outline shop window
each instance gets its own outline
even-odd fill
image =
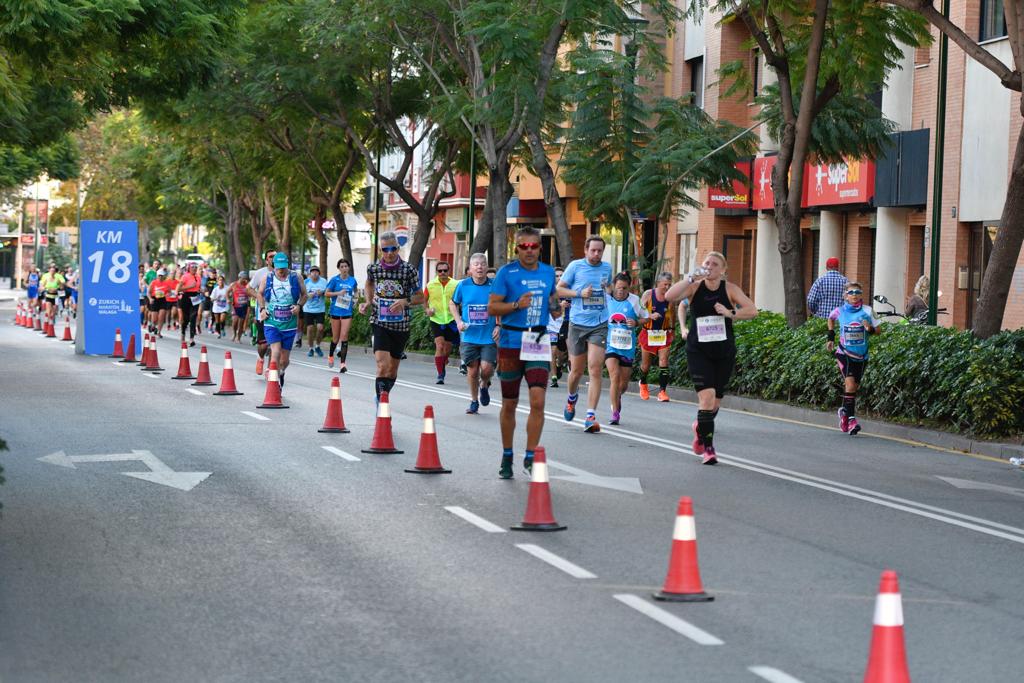
[[[698,108],[703,109],[704,105],[704,61],[703,57],[698,57],[687,61],[689,67],[690,77],[690,92],[693,96],[692,103]]]

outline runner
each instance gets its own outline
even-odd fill
[[[340,258],[337,263],[338,274],[332,277],[327,286],[325,296],[331,300],[330,314],[331,322],[331,342],[329,352],[329,367],[333,367],[336,349],[340,362],[339,374],[347,372],[347,359],[349,331],[352,323],[353,308],[359,297],[358,282],[352,274],[352,265],[346,258]]]
[[[309,347],[308,356],[313,358],[314,352],[319,357],[324,357],[320,345],[323,336],[326,305],[324,293],[327,286],[327,281],[320,277],[320,271],[318,266],[312,265],[309,271],[309,276],[305,281],[305,287],[308,294],[308,298],[303,308],[303,325],[306,332]]]
[[[565,421],[574,420],[578,397],[577,390],[584,373],[589,375],[587,410],[584,426],[584,432],[595,433],[601,431],[596,412],[600,397],[609,317],[606,293],[610,290],[612,275],[611,265],[602,260],[605,243],[601,236],[591,235],[585,242],[585,258],[571,261],[558,283],[557,294],[572,299],[567,347],[570,358],[570,370],[567,403],[563,413]]]
[[[39,288],[40,275],[37,267],[32,267],[28,274],[26,284],[26,294],[30,307],[34,310],[38,308]]]
[[[435,347],[434,361],[437,374],[436,384],[444,384],[447,362],[453,347],[459,347],[460,335],[450,308],[452,297],[459,281],[450,278],[450,264],[442,261],[436,264],[436,277],[428,282],[424,290],[425,304],[424,312],[428,316]]]
[[[868,360],[868,335],[881,333],[880,322],[875,318],[871,307],[863,305],[863,290],[859,282],[849,282],[845,289],[845,302],[830,313],[827,320],[828,327],[826,348],[830,353],[834,353],[844,384],[844,392],[841,406],[838,411],[840,430],[853,436],[860,432],[861,428],[855,416],[856,395]],[[836,328],[838,322],[839,330],[839,346],[835,349]]]
[[[223,275],[218,275],[214,288],[210,292],[212,305],[211,310],[214,325],[213,330],[218,336],[218,338],[223,338],[227,312],[229,309],[229,295],[228,288],[225,283],[225,279]]]
[[[75,310],[75,304],[77,301],[77,273],[70,265],[65,267],[64,272],[65,287],[62,305],[63,309],[67,312],[74,314]]]
[[[145,278],[146,265],[140,265],[138,269],[138,285],[139,297],[140,325],[145,326],[149,317],[149,313],[148,302],[149,304],[148,293],[149,286]]]
[[[47,273],[43,274],[39,281],[40,288],[45,300],[45,310],[47,318],[53,319],[56,314],[58,299],[63,297],[65,290],[65,279],[58,271],[56,264],[50,263]]]
[[[372,343],[377,369],[375,392],[378,398],[382,392],[391,392],[396,381],[399,365],[408,341],[411,316],[410,306],[422,303],[423,299],[417,270],[400,258],[397,236],[392,230],[381,234],[379,241],[381,257],[379,262],[368,265],[365,286],[366,300],[358,307],[361,313],[371,312]]]
[[[640,332],[639,341],[642,352],[639,386],[640,399],[649,400],[648,378],[652,359],[657,355],[659,371],[658,378],[660,390],[657,396],[658,401],[666,402],[670,401],[667,391],[669,376],[669,357],[674,334],[673,310],[664,295],[672,284],[672,274],[663,271],[657,278],[654,288],[645,291],[641,298],[641,304],[648,313],[648,318],[644,323],[643,328]]]
[[[559,318],[552,316],[548,323],[548,331],[552,346],[552,358],[550,374],[550,388],[559,388],[558,380],[562,377],[564,367],[568,359],[566,339],[568,334],[569,317],[567,312],[571,304],[571,299],[559,298],[562,314]],[[562,278],[565,269],[559,267],[555,267],[556,282]]]
[[[230,293],[230,299],[233,311],[232,325],[233,333],[232,341],[240,343],[247,323],[250,310],[248,288],[249,279],[246,270],[238,273],[238,280],[229,287]]]
[[[605,362],[609,376],[609,391],[611,403],[611,418],[608,424],[619,425],[621,415],[621,396],[628,388],[633,366],[636,347],[636,339],[635,330],[641,320],[647,317],[648,312],[641,307],[640,298],[628,291],[633,279],[625,272],[615,276],[611,296],[608,303],[609,313],[609,326],[606,345]]]
[[[524,376],[528,387],[530,410],[527,420],[526,448],[523,465],[527,473],[532,471],[533,457],[543,429],[546,393],[551,355],[549,338],[546,333],[549,316],[562,314],[555,292],[555,274],[550,265],[539,262],[541,244],[539,231],[532,227],[522,227],[515,236],[518,259],[503,266],[493,280],[488,313],[502,319],[498,346],[498,369],[503,398],[499,418],[503,451],[499,473],[501,479],[513,478],[513,446],[521,384]]]
[[[200,279],[197,273],[197,267],[195,263],[189,263],[186,267],[176,288],[175,294],[178,298],[181,322],[181,341],[185,343],[186,326],[190,337],[189,347],[194,347],[198,317],[200,313],[203,297]]]
[[[170,306],[167,299],[167,295],[170,288],[170,281],[166,279],[167,271],[161,267],[156,273],[156,277],[149,286],[149,309],[151,313],[150,332],[162,338],[162,331],[165,324]]]
[[[459,281],[448,307],[461,334],[460,359],[466,367],[471,401],[466,414],[477,414],[480,406],[487,406],[490,402],[489,390],[497,358],[497,342],[499,330],[494,316],[487,313],[493,283],[486,277],[487,257],[482,253],[475,253],[470,258],[470,277]]]
[[[157,278],[157,274],[161,267],[161,263],[158,258],[152,262],[152,266],[146,271],[145,276],[145,280],[147,287]]]
[[[285,372],[289,363],[290,352],[298,329],[298,318],[307,295],[301,278],[289,268],[289,257],[283,252],[277,252],[272,259],[273,271],[265,280],[265,285],[257,291],[260,314],[264,322],[264,331],[266,342],[270,347],[271,361],[277,365],[280,385],[283,389],[285,382]]]
[[[258,357],[255,370],[257,375],[264,374],[265,370],[265,358],[268,347],[265,336],[265,327],[259,306],[257,292],[263,289],[266,280],[273,267],[273,260],[277,252],[273,250],[266,250],[264,254],[265,266],[253,272],[247,291],[252,309],[252,317],[254,328],[252,335],[252,343],[257,346]]]
[[[168,288],[166,294],[168,326],[174,329],[178,329],[181,325],[181,311],[178,305],[179,298],[178,287],[180,280],[180,269],[176,266],[169,269],[167,278]]]
[[[698,414],[693,426],[694,433],[693,452],[703,456],[702,464],[713,465],[718,462],[713,444],[714,424],[725,390],[734,367],[736,351],[732,321],[753,319],[758,313],[752,302],[738,286],[725,280],[726,266],[725,256],[712,250],[706,256],[700,269],[671,286],[664,297],[671,302],[687,297],[691,311],[690,323],[687,335],[687,360],[689,372],[698,395]]]
[[[218,286],[219,278],[217,270],[211,267],[206,267],[203,271],[201,282],[203,293],[203,313],[200,314],[199,327],[201,331],[204,321],[201,319],[205,317],[205,326],[208,331],[215,331],[215,320],[216,316],[213,312],[213,290]]]

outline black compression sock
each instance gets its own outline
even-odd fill
[[[337,342],[333,341],[331,341],[329,347],[329,356],[333,356],[335,352],[337,346]]]
[[[659,369],[659,382],[660,388],[663,392],[667,389],[669,378],[669,373],[668,368],[663,367]]]
[[[697,427],[698,435],[702,444],[706,447],[713,447],[714,420],[716,411],[706,410],[698,410],[697,419],[698,422]]]
[[[842,408],[845,414],[849,418],[855,417],[855,409],[856,395],[852,393],[844,393],[843,398],[843,403]]]
[[[338,354],[341,362],[345,363],[347,359],[347,354],[349,345],[348,341],[341,341],[339,344],[339,349]]]

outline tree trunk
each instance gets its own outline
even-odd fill
[[[490,182],[487,193],[491,212],[489,217],[491,222],[491,251],[494,265],[499,268],[507,262],[507,206],[513,192],[513,187],[509,179],[510,170],[509,153],[505,152],[499,155],[496,166],[490,169]]]
[[[350,238],[348,233],[343,210],[338,202],[331,204],[330,209],[332,217],[335,223],[336,232],[342,252],[343,257],[347,259],[354,268]]]
[[[416,231],[410,250],[408,261],[410,265],[418,268],[422,260],[423,254],[432,236],[434,225],[432,218],[424,213],[418,213]]]
[[[559,194],[554,173],[548,160],[547,151],[544,147],[539,132],[534,130],[527,130],[527,139],[531,150],[533,172],[540,178],[544,192],[544,200],[548,217],[555,231],[557,248],[556,263],[562,266],[566,266],[573,256],[571,239],[564,205]]]
[[[1018,138],[1000,224],[983,280],[977,309],[974,315],[973,333],[980,338],[987,338],[1001,331],[1006,302],[1024,239],[1024,132]],[[1022,109],[1024,109],[1024,98],[1022,98]]]
[[[785,314],[788,326],[794,328],[806,323],[806,307],[803,283],[803,273],[802,240],[800,228],[800,214],[792,215],[787,207],[780,210],[777,206],[775,216],[779,232],[779,249],[782,266],[785,307]]]
[[[470,249],[470,253],[490,253],[492,240],[492,226],[490,214],[491,212],[491,197],[488,190],[484,204],[481,210],[481,215],[477,225],[477,230],[475,234]]]
[[[313,223],[313,231],[318,247],[318,264],[322,273],[326,276],[329,272],[327,259],[328,241],[324,232],[323,225],[326,218],[326,209],[321,205],[317,203],[315,211]]]

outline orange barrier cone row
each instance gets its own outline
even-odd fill
[[[284,409],[290,407],[282,403],[281,392],[281,387],[279,381],[279,374],[276,362],[271,359],[268,370],[268,378],[266,384],[266,390],[263,403],[256,407],[260,409]]]
[[[161,372],[165,369],[159,366],[158,353],[156,338],[151,336],[150,339],[148,363],[142,369],[146,371]]]
[[[65,319],[64,335],[63,333],[62,341],[69,342],[73,342],[70,326],[70,318],[66,314]]]
[[[321,433],[349,433],[350,431],[344,424],[342,405],[340,393],[340,382],[338,377],[333,377],[331,383],[330,397],[328,401],[327,411],[323,427],[317,431]]]
[[[392,434],[389,398],[388,392],[382,392],[379,398],[375,428],[370,447],[362,450],[363,453],[382,454],[400,454],[405,452],[395,448]]]
[[[445,473],[451,473],[451,470],[443,467],[440,461],[435,426],[433,407],[427,404],[424,410],[423,425],[416,465],[412,468],[404,471],[411,473],[436,474]]]
[[[867,667],[864,678],[864,683],[911,683],[907,664],[904,637],[902,604],[896,571],[884,570],[881,576],[879,592],[877,596],[873,621],[873,630]]]
[[[188,355],[188,349],[187,344],[183,341],[181,344],[180,358],[177,373],[172,379],[179,380],[192,380],[196,379],[191,372],[190,363]]]
[[[526,510],[523,521],[520,525],[512,526],[511,530],[526,531],[558,531],[566,529],[566,526],[558,524],[553,515],[551,501],[545,449],[541,446],[537,446],[534,453],[534,459],[532,467],[532,476],[530,485]]]
[[[243,392],[238,391],[235,382],[231,352],[225,351],[224,367],[222,373],[220,388],[214,395],[221,396],[234,396],[243,395]]]
[[[714,597],[704,592],[701,581],[698,564],[695,526],[691,497],[684,496],[679,499],[673,535],[673,539],[668,571],[662,591],[652,595],[656,600],[683,602],[700,602],[713,601]]]
[[[128,343],[125,350],[125,358],[120,361],[122,363],[136,363],[135,347],[136,348],[135,334],[133,332],[130,336]]]
[[[119,359],[124,357],[124,352],[122,342],[121,332],[119,328],[115,328],[115,334],[113,352],[110,357]]]
[[[206,346],[201,346],[199,367],[197,373],[197,377],[196,381],[192,383],[192,386],[213,386],[214,384],[211,378]]]
[[[47,319],[45,336],[48,338],[56,338],[57,336],[55,330],[54,319],[51,317]]]

